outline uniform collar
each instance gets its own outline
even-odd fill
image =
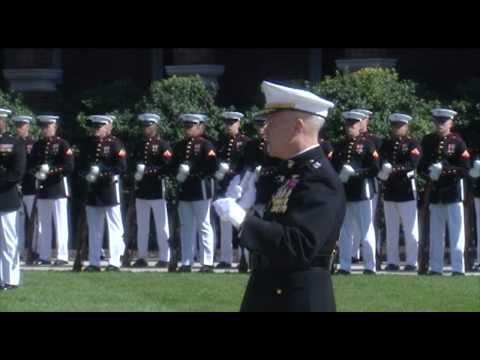
[[[291,170],[292,169],[298,168],[298,166],[310,160],[311,159],[318,158],[318,156],[322,154],[321,148],[319,144],[317,144],[303,150],[292,157],[288,160],[286,161],[286,165],[287,169]]]

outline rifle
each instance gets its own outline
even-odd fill
[[[133,248],[133,244],[136,238],[135,230],[136,218],[135,195],[135,190],[136,189],[132,188],[128,197],[126,216],[126,225],[124,235],[124,239],[127,239],[124,253],[122,257],[122,267],[130,267],[132,259]]]
[[[86,217],[86,200],[81,200],[79,209],[80,211],[78,218],[76,233],[77,235],[77,243],[76,254],[73,266],[72,271],[77,272],[82,271],[82,262],[86,257],[86,252],[88,248],[88,235],[87,231],[88,227]],[[87,191],[83,198],[86,199],[90,190],[90,186],[87,182]]]
[[[26,207],[24,204],[25,211],[25,215],[28,219],[27,223],[26,236],[26,249],[27,247],[26,255],[26,259],[25,261],[26,265],[33,265],[33,245],[36,227],[37,219],[37,196],[35,196],[32,209],[32,212],[30,216],[28,216],[28,212]]]
[[[429,266],[429,250],[430,246],[429,241],[429,226],[430,222],[429,215],[429,199],[433,184],[429,179],[425,187],[423,197],[423,202],[422,202],[419,214],[419,229],[420,227],[419,236],[419,241],[418,264],[418,274],[423,275],[427,274]]]
[[[250,262],[251,265],[251,260],[250,258],[248,263],[245,254],[245,248],[241,246],[238,247],[240,247],[240,251],[241,253],[238,267],[238,271],[244,273],[248,272],[248,268]],[[252,169],[252,175],[251,173],[249,177],[244,170],[243,175],[241,181],[239,185],[243,190],[250,180],[251,176],[255,176],[255,169]],[[238,233],[237,236],[238,238]]]
[[[169,214],[168,218],[169,224],[171,230],[170,235],[168,242],[170,249],[170,260],[168,268],[168,272],[176,272],[178,263],[181,261],[181,254],[180,231],[180,225],[179,216],[176,205],[174,201],[167,201],[168,214]]]
[[[470,178],[467,177],[463,179],[465,186],[465,195],[463,205],[464,205],[465,247],[464,258],[465,256],[465,271],[469,272],[473,270],[474,262],[475,262],[476,250],[474,241],[475,237],[475,218],[474,209],[473,190],[473,186],[472,182]]]

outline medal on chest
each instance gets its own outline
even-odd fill
[[[291,194],[293,190],[297,185],[299,181],[299,175],[294,175],[283,184],[272,197],[271,201],[271,205],[270,212],[276,214],[281,214],[286,212],[288,208],[288,202]]]
[[[198,155],[200,152],[201,144],[195,144],[194,147],[194,155]]]
[[[361,154],[363,153],[364,149],[364,145],[362,144],[357,144],[355,149],[356,153],[360,155]]]
[[[453,155],[455,151],[455,144],[453,143],[449,143],[451,144],[448,144],[447,150],[447,154],[449,155]]]

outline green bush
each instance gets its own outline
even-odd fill
[[[411,132],[413,136],[419,138],[433,130],[431,120],[431,108],[442,105],[439,101],[423,99],[418,95],[418,84],[411,80],[402,80],[394,69],[367,68],[351,73],[338,73],[333,77],[327,77],[322,81],[316,84],[306,83],[306,87],[315,93],[335,103],[335,107],[329,116],[326,129],[331,138],[335,140],[343,134],[341,113],[354,108],[365,108],[371,110],[373,114],[369,126],[372,132],[384,135],[388,135],[390,127],[388,117],[392,112],[402,112],[412,115],[414,120],[411,124]]]
[[[5,92],[0,89],[0,108],[6,108],[12,110],[12,116],[17,115],[26,115],[33,116],[33,113],[29,107],[24,104],[21,94],[14,92]],[[8,124],[9,132],[15,135],[15,128],[13,122],[9,116]],[[37,127],[34,121],[30,126],[31,130],[31,134],[35,135],[39,133],[38,126]]]
[[[178,117],[183,113],[197,112],[206,114],[210,117],[207,126],[207,134],[215,139],[222,130],[222,125],[220,119],[221,109],[215,103],[215,99],[218,89],[212,85],[208,85],[198,76],[179,77],[175,76],[157,81],[153,82],[150,87],[148,94],[135,106],[136,112],[152,112],[160,114],[162,118],[159,128],[162,135],[171,141],[175,141],[181,138],[182,134],[182,129],[178,121]]]

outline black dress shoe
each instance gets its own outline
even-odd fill
[[[339,269],[337,272],[337,274],[342,275],[349,275],[351,274],[350,271],[345,270],[343,269]]]
[[[394,264],[388,264],[385,269],[385,271],[399,271],[399,266]]]
[[[100,272],[101,270],[99,266],[90,265],[88,266],[82,271],[87,272]]]
[[[240,274],[241,273],[247,273],[248,271],[248,264],[245,258],[246,257],[242,257],[237,268]]]
[[[67,265],[68,263],[68,261],[60,260],[56,260],[53,262],[53,266],[60,266]]]
[[[417,271],[417,267],[413,265],[406,265],[403,270],[404,271],[409,271],[413,272]]]
[[[187,266],[183,265],[179,268],[179,272],[186,273],[191,273],[192,271],[192,270],[191,266]]]
[[[177,268],[177,264],[171,263],[169,263],[168,268],[168,272],[170,273],[174,273],[178,272]]]
[[[204,273],[214,273],[214,267],[209,265],[204,265],[200,268],[199,272]]]
[[[112,265],[108,265],[105,269],[105,271],[110,272],[119,272],[120,270],[120,268]]]
[[[232,268],[232,267],[231,263],[223,262],[223,261],[221,262],[216,265],[216,269],[228,269]]]
[[[138,259],[132,266],[135,268],[141,268],[148,267],[148,264],[146,260],[142,258]]]
[[[7,291],[12,290],[14,290],[18,288],[18,287],[19,286],[15,285],[6,284],[2,286],[1,290]]]
[[[433,271],[429,271],[428,274],[428,275],[433,276],[442,276],[442,273]]]
[[[363,273],[365,275],[376,275],[376,272],[372,270],[364,270]]]
[[[459,272],[452,272],[452,276],[465,276],[465,273]]]
[[[35,262],[36,265],[44,266],[48,266],[51,265],[51,262],[47,260],[44,260],[40,259]]]
[[[162,260],[158,261],[155,265],[156,268],[168,268],[169,264],[169,262],[165,261],[160,261]]]

